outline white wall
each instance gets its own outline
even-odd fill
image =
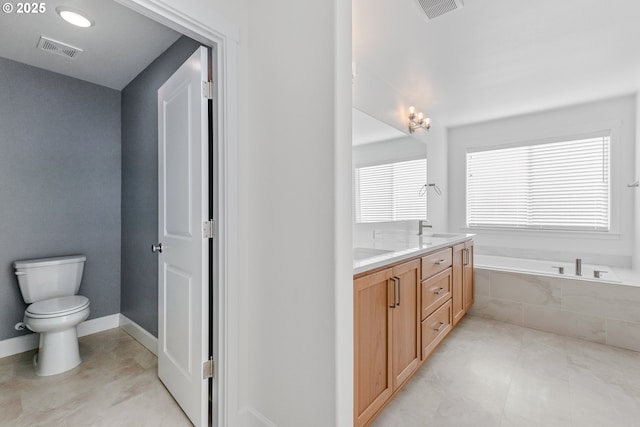
[[[354,167],[376,164],[382,162],[397,162],[410,159],[414,159],[420,156],[426,156],[427,152],[427,148],[425,144],[411,137],[400,138],[355,146],[353,148],[353,159]]]
[[[526,141],[532,141],[555,137],[577,135],[608,128],[612,128],[611,206],[612,232],[605,236],[601,233],[569,232],[475,230],[478,252],[527,256],[538,258],[570,260],[580,257],[586,262],[624,267],[630,267],[634,248],[635,230],[634,221],[634,190],[627,188],[627,184],[635,180],[636,99],[634,94],[595,102],[453,128],[449,129],[447,137],[449,150],[449,183],[450,191],[449,208],[451,229],[455,231],[465,231],[465,210],[466,150],[470,147],[484,147]]]
[[[318,2],[306,0],[280,0],[269,2],[250,2],[248,27],[249,67],[248,157],[247,222],[248,235],[246,267],[248,279],[247,378],[247,405],[274,425],[283,427],[345,425],[351,422],[352,393],[348,382],[338,390],[339,368],[350,378],[351,353],[347,347],[339,347],[337,330],[350,330],[352,303],[341,290],[351,288],[351,270],[344,267],[351,257],[338,256],[350,252],[350,240],[341,233],[350,234],[350,227],[343,219],[350,216],[339,190],[350,191],[350,181],[343,182],[350,169],[350,96],[348,89],[351,67],[345,57],[350,57],[350,8],[342,2]]]

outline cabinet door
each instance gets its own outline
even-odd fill
[[[463,291],[463,280],[464,260],[465,256],[464,251],[465,247],[464,243],[453,246],[452,275],[452,299],[453,321],[454,326],[459,322],[466,312]]]
[[[414,260],[393,268],[393,274],[395,306],[392,310],[392,360],[393,382],[394,390],[410,377],[417,368],[420,360],[420,335],[419,308],[420,260]]]
[[[394,302],[394,283],[391,279],[392,275],[392,268],[381,271],[354,280],[354,339],[355,343],[354,352],[355,359],[354,380],[354,396],[355,426],[362,426],[382,407],[392,394],[393,388],[393,374],[391,370],[391,321],[392,311],[390,307]]]
[[[465,311],[466,313],[468,311],[474,302],[474,279],[473,268],[474,250],[473,241],[465,242],[465,248],[466,256],[464,257],[463,276],[463,288]]]

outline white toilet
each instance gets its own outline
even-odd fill
[[[79,354],[76,326],[89,317],[89,299],[76,294],[80,287],[86,256],[82,255],[14,261],[13,265],[24,301],[30,304],[25,311],[24,320],[26,327],[32,331],[40,334],[39,352],[34,359],[35,374],[42,376],[56,375],[67,371],[79,365],[81,361]]]

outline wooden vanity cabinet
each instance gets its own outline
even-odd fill
[[[418,315],[419,301],[420,267],[419,260],[414,260],[358,278],[354,282],[355,385],[355,426],[364,426],[390,398],[392,393],[406,381],[418,368],[420,361],[420,324]]]
[[[390,298],[390,287],[392,272],[390,268],[358,278],[354,282],[354,353],[355,358],[354,375],[354,396],[355,426],[363,426],[384,405],[391,396],[393,388],[393,376],[391,368],[391,319]]]
[[[391,308],[392,328],[392,366],[394,390],[407,380],[419,366],[420,360],[420,323],[418,319],[418,312],[420,301],[419,297],[420,275],[420,264],[417,259],[394,267],[392,273],[392,280],[397,288],[395,307]]]
[[[470,308],[474,301],[473,292],[473,283],[474,279],[473,272],[473,241],[469,241],[453,246],[452,275],[452,300],[453,322],[454,327],[460,321]]]
[[[452,305],[450,299],[428,317],[422,321],[421,327],[422,335],[422,359],[426,360],[429,355],[434,351],[437,346],[448,334],[453,329],[452,318]]]
[[[468,241],[384,268],[358,274],[354,278],[354,426],[359,427],[367,426],[400,389],[451,330],[456,321],[460,319],[473,302],[473,241]]]
[[[463,298],[465,306],[465,314],[470,309],[474,302],[474,272],[473,268],[474,262],[474,243],[472,240],[465,242],[465,249],[466,255],[463,259]]]

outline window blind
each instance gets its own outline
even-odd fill
[[[356,168],[355,184],[356,192],[356,221],[361,223],[366,222],[378,222],[423,219],[427,218],[427,199],[425,194],[421,194],[420,190],[427,183],[427,161],[425,157],[420,159],[383,164]]]
[[[610,226],[610,135],[548,143],[527,145],[467,153],[467,193],[466,198],[468,227],[500,227],[511,228],[608,231]]]

